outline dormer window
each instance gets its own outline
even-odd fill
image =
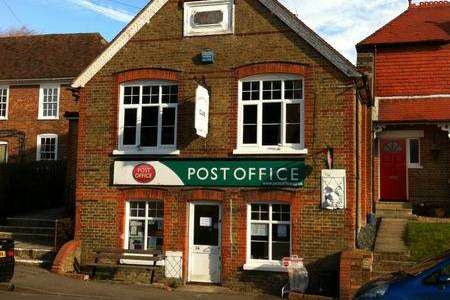
[[[216,0],[214,1],[205,1],[185,2],[184,7],[184,35],[187,36],[215,35],[216,34],[226,34],[233,33],[234,29],[234,21],[233,0]]]

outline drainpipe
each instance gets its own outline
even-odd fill
[[[360,199],[359,195],[360,191],[359,179],[360,181],[359,172],[360,165],[359,162],[359,141],[360,137],[359,128],[358,123],[359,125],[359,112],[357,91],[358,87],[357,82],[355,82],[354,95],[355,103],[354,101],[355,113],[355,138],[356,142],[355,149],[355,154],[356,159],[355,168],[355,188],[356,192],[355,199],[356,204],[355,207],[356,212],[355,241],[355,247],[357,247],[358,236],[360,223],[359,214],[360,216],[360,205],[359,203]]]

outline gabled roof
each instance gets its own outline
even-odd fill
[[[434,42],[446,42],[450,41],[450,2],[446,1],[431,1],[429,2],[423,2],[416,4],[411,4],[406,11],[371,35],[359,43],[357,47],[361,48],[365,46],[380,45],[384,44],[387,45],[407,43]]]
[[[265,6],[276,16],[327,59],[347,76],[352,77],[360,77],[361,75],[353,64],[344,57],[301,21],[277,0],[258,0]],[[108,48],[73,82],[72,87],[82,87],[90,81],[95,75],[127,43],[146,23],[150,22],[151,19],[169,0],[153,0],[145,7],[139,13],[115,38],[110,44]]]
[[[11,80],[18,81],[28,79],[45,79],[68,78],[74,78],[90,64],[106,47],[107,43],[100,34],[95,33],[81,34],[61,34],[39,35],[8,37],[0,37],[0,56],[1,60],[0,69],[0,80]]]

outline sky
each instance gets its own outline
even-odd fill
[[[0,0],[0,31],[8,28],[26,26],[40,33],[100,32],[107,40],[111,40],[139,11],[150,0]],[[405,10],[408,5],[408,0],[279,0],[284,4],[303,21],[352,62],[356,61],[355,44],[369,35]]]

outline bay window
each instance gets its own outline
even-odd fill
[[[125,249],[130,250],[155,251],[162,251],[163,241],[163,203],[159,201],[131,201],[127,203],[126,239]]]
[[[301,77],[289,75],[275,75],[255,76],[244,79],[239,82],[238,142],[237,143],[238,147],[235,151],[235,154],[244,154],[253,152],[262,154],[267,153],[271,154],[292,152],[293,153],[305,153],[304,144],[304,83]]]
[[[120,126],[119,131],[119,150],[124,150],[156,152],[159,150],[165,150],[169,153],[176,149],[176,136],[178,100],[178,87],[175,83],[162,81],[150,81],[146,82],[134,83],[121,86],[119,122]]]
[[[281,266],[281,261],[283,257],[289,257],[291,252],[291,218],[290,205],[274,203],[254,203],[248,205],[248,222],[247,226],[248,230],[247,239],[247,264],[248,268],[255,266],[274,265]]]

